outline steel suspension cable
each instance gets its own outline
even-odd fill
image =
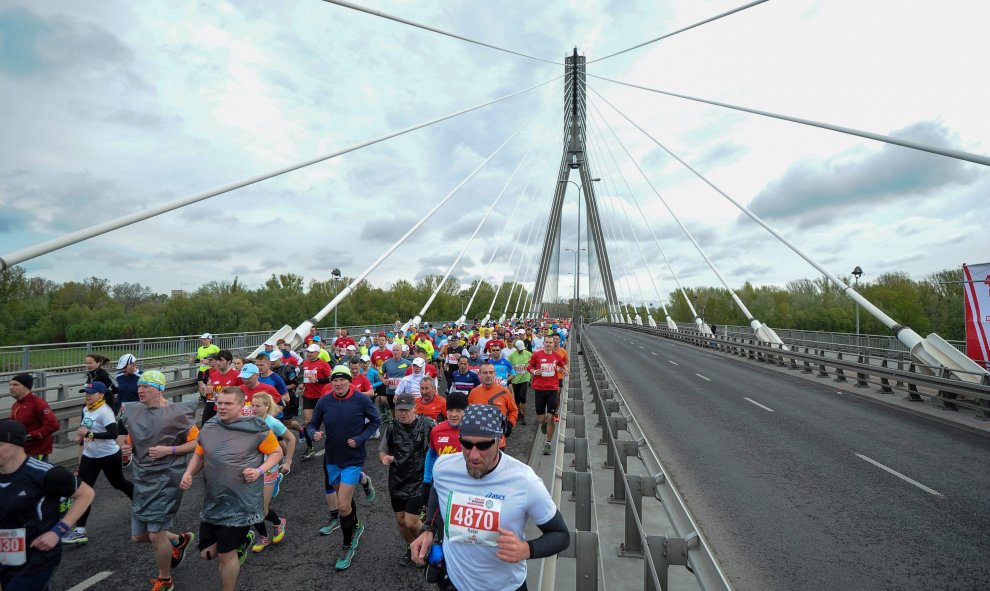
[[[625,282],[626,291],[630,300],[634,295],[631,287],[631,283],[628,278],[629,270],[626,265],[626,261],[632,258],[630,254],[623,233],[622,244],[626,253],[626,259],[619,258],[619,264],[623,272],[622,280]],[[614,214],[610,217],[605,215],[612,238],[613,244],[619,245],[619,233],[616,229],[616,222]],[[612,188],[613,195],[618,195],[618,190],[612,178],[610,171],[597,164],[597,156],[594,162],[596,167],[598,168],[599,174],[603,174]],[[629,309],[630,305],[627,303],[624,310],[627,323],[632,323],[632,319],[629,314]],[[638,282],[638,279],[633,272],[633,276],[639,288],[641,299],[646,301],[641,287]],[[590,154],[585,154],[585,158],[590,169],[593,161]],[[607,198],[601,201],[605,207],[610,208]],[[638,312],[634,315],[638,316]]]
[[[837,286],[841,288],[845,294],[855,301],[891,330],[896,330],[899,325],[894,320],[851,287],[846,284],[836,276],[814,260],[756,214],[725,192],[668,148],[596,91],[592,91],[622,117],[701,180],[740,210],[831,281]]]
[[[440,122],[502,101],[547,85],[563,77],[559,76],[548,81],[439,117],[347,147],[343,149],[298,163],[224,185],[207,191],[184,197],[138,212],[123,216],[76,231],[48,241],[42,242],[0,257],[0,271],[22,262],[88,239],[162,214],[219,195],[324,161]]]
[[[307,334],[310,327],[318,322],[352,292],[357,285],[375,269],[431,217],[459,191],[462,187],[482,170],[486,165],[524,130],[552,100],[552,95],[550,100],[546,101],[534,115],[524,123],[442,199],[419,220],[398,240],[335,297],[311,319],[303,323],[297,330],[297,334],[302,335]]]
[[[342,0],[323,0],[326,2],[369,14],[418,28],[450,37],[503,52],[550,64],[559,65],[564,65],[563,62],[554,61],[541,58],[476,40],[454,33],[442,30],[431,26],[416,22],[380,11],[355,4]]]
[[[757,0],[747,4],[722,13],[695,23],[653,39],[591,61],[586,63],[590,64],[608,59],[659,41],[708,23],[750,8],[768,1],[769,0]]]
[[[596,137],[596,145],[605,147],[602,151],[608,153],[614,169],[616,170],[622,179],[625,186],[627,195],[632,199],[633,193],[628,181],[618,164],[611,147],[604,139],[593,113],[591,113],[592,132]],[[664,309],[665,315],[669,316],[659,290],[654,279],[649,271],[649,264],[638,238],[635,242],[644,263],[644,268],[650,278],[658,298],[659,304]],[[625,201],[617,194],[618,205],[613,208],[613,212],[620,206],[625,217],[626,223],[632,230],[632,223],[625,209],[622,205]],[[625,239],[623,227],[615,213],[617,220],[625,244]],[[635,275],[641,294],[644,300],[644,306],[646,306],[642,288],[639,284],[638,276]],[[631,262],[632,258],[627,247],[627,256]],[[646,307],[646,313],[647,317],[652,319]]]
[[[910,140],[901,139],[890,136],[808,119],[779,114],[767,111],[656,89],[612,79],[587,73],[587,76],[614,83],[642,90],[754,114],[815,127],[886,143],[891,144],[983,165],[990,166],[990,157],[986,156],[949,148],[944,148]]]
[[[501,238],[505,234],[500,234],[500,239],[498,240],[485,268],[477,283],[467,306],[458,321],[458,326],[463,325],[469,311],[474,302],[484,280],[488,275],[490,268],[503,241]],[[510,216],[510,220],[514,218],[516,207],[524,200],[523,197],[529,195],[530,185],[533,179],[532,173],[528,178],[524,189],[520,194],[512,213]],[[524,223],[520,225],[514,240],[513,244],[519,240],[526,226]],[[502,285],[500,281],[499,288]]]
[[[522,264],[525,259],[524,254],[526,251],[525,249],[521,252],[512,283],[509,293],[506,299],[502,314],[499,319],[499,323],[504,322],[516,286],[519,282],[519,274],[522,267]],[[533,231],[538,224],[536,220],[533,220],[530,225],[530,231],[527,237],[527,242],[526,244],[527,250],[532,241]],[[499,288],[505,282],[500,283]],[[522,287],[520,287],[520,293],[522,293]],[[494,298],[492,304],[494,307]],[[509,259],[511,262],[511,254]]]
[[[739,297],[737,293],[730,287],[725,279],[694,237],[653,184],[642,170],[638,163],[633,159],[636,166],[655,194],[696,249],[712,270],[728,292],[733,300],[746,317],[754,331],[761,337],[766,336],[760,331],[772,334],[775,339],[769,341],[781,345],[780,338],[761,322],[756,319]],[[615,136],[618,144],[631,156],[621,139]],[[703,324],[700,328],[703,333],[708,334],[711,330]],[[602,96],[596,92],[596,96]]]
[[[597,144],[605,146],[605,151],[608,153],[614,168],[617,170],[625,185],[627,192],[630,201],[635,201],[635,195],[627,178],[619,165],[611,146],[601,129],[598,120],[594,113],[590,113],[591,117],[592,126],[590,126],[597,139]],[[636,240],[636,245],[644,262],[644,267],[657,295],[659,303],[663,310],[669,328],[676,328],[671,318],[668,310],[665,304],[660,290],[652,273],[650,273],[649,264],[639,240]],[[634,227],[626,209],[624,200],[620,200],[620,204],[627,223],[630,228]],[[596,106],[592,105],[596,110]]]
[[[645,213],[640,206],[637,200],[633,197],[632,201],[641,215],[644,223],[649,230],[659,251],[665,262],[687,305],[694,320],[695,325],[700,332],[705,332],[705,326],[693,305],[689,296],[681,283],[677,274],[664,251]],[[622,144],[621,146],[639,171],[645,178],[645,174]],[[588,101],[597,112],[598,110],[593,101]],[[668,315],[668,326],[670,323],[670,318]],[[603,119],[600,112],[599,110],[599,117]]]
[[[488,207],[484,215],[458,254],[448,268],[438,285],[417,315],[402,327],[403,332],[408,329],[410,325],[418,326],[424,316],[443,287],[452,272],[474,240],[477,235],[499,202],[514,179],[516,175],[531,153],[532,146],[519,161],[493,202]]]

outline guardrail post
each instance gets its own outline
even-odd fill
[[[624,557],[642,557],[644,553],[642,535],[636,517],[639,516],[639,522],[642,523],[642,500],[645,495],[653,496],[655,492],[655,479],[631,475],[626,478],[629,486],[629,494],[633,497],[627,500],[625,509],[624,542],[620,543],[618,555]]]
[[[826,366],[824,362],[825,354],[824,350],[819,350],[819,356],[823,360],[819,362],[819,372],[817,376],[821,378],[825,378],[829,377]]]
[[[558,555],[562,557],[575,559],[575,568],[576,572],[575,591],[595,591],[599,588],[598,579],[598,537],[597,532],[573,530],[570,533],[571,542],[567,548]]]
[[[85,346],[85,352],[88,356],[92,351],[93,347],[91,342],[87,342]]]
[[[145,347],[145,342],[143,338],[138,340],[137,354],[137,358],[140,359],[144,357]]]
[[[562,477],[562,490],[570,490],[575,501],[575,526],[580,531],[590,531],[593,499],[592,481],[590,472],[580,472],[564,471]]]
[[[990,420],[990,399],[984,398],[980,402],[983,409],[982,414],[978,414],[976,418],[979,420],[984,421]],[[981,385],[986,386],[990,386],[990,374],[984,374],[984,375],[981,381]]]
[[[22,369],[26,371],[30,369],[30,350],[28,346],[24,346],[22,349]]]
[[[838,382],[846,382],[847,380],[841,367],[836,367],[835,372],[835,377],[833,381]],[[837,352],[838,360],[839,362],[843,361],[842,352]]]
[[[669,538],[665,536],[647,536],[647,548],[650,554],[650,561],[645,561],[644,570],[644,589],[648,591],[668,591],[668,570],[670,565],[687,565],[687,544],[684,538]],[[651,575],[650,562],[654,565],[660,586],[658,590]]]
[[[880,392],[886,394],[890,394],[895,391],[890,387],[890,383],[889,379],[885,377],[881,377],[881,385]],[[885,369],[889,368],[888,361],[885,357],[881,363],[881,367]]]
[[[806,357],[803,363],[803,373],[814,373],[809,360]],[[804,347],[804,355],[809,355],[811,354],[808,347]]]
[[[915,383],[912,382],[907,384],[909,389],[907,400],[913,402],[923,402],[923,398],[918,394],[918,389]],[[910,363],[908,371],[912,373],[916,373],[916,366],[914,363]],[[903,384],[899,380],[898,384]]]
[[[572,414],[568,421],[574,428],[574,433],[575,437],[586,438],[586,417],[582,414],[571,413]]]
[[[941,400],[942,406],[945,410],[949,410],[958,411],[958,407],[953,403],[948,400],[954,400],[958,397],[955,393],[944,391],[940,389],[938,395]],[[938,376],[944,379],[949,379],[951,376],[948,368],[942,367]]]
[[[627,477],[627,457],[638,453],[638,445],[636,441],[614,439],[613,444],[609,447],[614,448],[618,465],[613,467],[613,492],[609,497],[608,501],[611,503],[621,504],[626,502],[626,497],[625,480]]]
[[[35,376],[35,386],[40,389],[47,386],[47,374],[45,370],[39,370],[34,372]]]
[[[858,370],[856,376],[856,387],[868,387],[867,374],[862,372]],[[862,353],[858,357],[858,363],[862,365],[866,365],[866,361]]]

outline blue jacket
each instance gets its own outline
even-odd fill
[[[339,398],[331,392],[324,395],[317,401],[311,420],[306,427],[310,437],[322,427],[325,432],[325,463],[340,467],[359,466],[363,465],[366,458],[365,442],[380,428],[381,418],[370,397],[356,392],[352,387],[344,398]],[[358,446],[351,448],[347,443],[347,439],[354,439]]]

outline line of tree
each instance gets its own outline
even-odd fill
[[[23,268],[17,266],[0,273],[0,345],[68,342],[195,334],[206,331],[218,333],[277,329],[286,324],[295,326],[321,309],[351,282],[347,277],[306,283],[301,276],[293,274],[274,274],[260,287],[252,290],[238,280],[209,282],[191,293],[164,295],[138,283],[111,284],[105,279],[91,277],[79,282],[56,283],[47,279],[27,276]],[[413,283],[402,279],[383,290],[363,280],[337,308],[337,321],[340,326],[388,324],[413,318],[443,278],[431,275]],[[459,318],[478,282],[462,289],[452,276],[445,282],[428,313],[429,318],[451,320]],[[497,286],[483,281],[469,314],[470,318],[483,318],[496,293]],[[502,284],[492,316],[500,316],[509,294],[513,290],[510,314],[522,289],[524,299],[528,294],[520,285]],[[323,324],[333,323],[332,314]]]
[[[872,281],[859,283],[857,291],[900,324],[911,327],[920,334],[937,333],[948,340],[965,340],[963,297],[961,270],[945,269],[916,282],[903,272],[882,274]],[[755,317],[771,327],[819,331],[854,333],[856,328],[856,303],[824,277],[787,282],[786,287],[743,285],[735,291]],[[685,289],[696,310],[709,325],[748,325],[747,320],[726,289],[717,286]],[[667,309],[676,322],[690,322],[692,318],[687,301],[679,290],[670,294]],[[860,332],[864,334],[889,334],[889,330],[864,310],[860,309]],[[663,323],[663,311],[657,309],[653,316]],[[842,278],[848,285],[854,284],[851,278]],[[641,305],[638,313],[644,313]]]
[[[28,276],[23,268],[17,266],[0,273],[0,345],[66,342],[220,332],[274,330],[285,324],[294,326],[313,315],[351,281],[346,278],[306,283],[296,274],[273,274],[263,285],[253,290],[237,280],[211,282],[188,294],[164,295],[138,283],[112,284],[94,276],[79,282],[57,283],[47,279]],[[964,339],[963,304],[960,270],[946,269],[916,282],[904,273],[889,273],[859,284],[859,291],[894,319],[924,335],[933,331],[952,341]],[[840,332],[855,332],[855,304],[824,278],[790,281],[785,287],[744,285],[736,291],[757,318],[773,327]],[[402,279],[383,290],[364,281],[337,308],[338,325],[388,324],[413,318],[439,283],[440,276],[429,276],[414,284]],[[724,288],[703,287],[685,290],[708,324],[744,325],[748,323]],[[458,319],[477,283],[462,289],[455,278],[448,278],[430,309],[427,319]],[[497,286],[483,281],[468,317],[482,318],[495,296]],[[666,305],[674,321],[690,323],[692,316],[682,293],[673,290]],[[500,288],[492,316],[499,317],[512,290],[511,314],[521,286],[506,283]],[[863,311],[860,324],[862,333],[887,334],[885,327]],[[662,310],[654,315],[662,322]]]

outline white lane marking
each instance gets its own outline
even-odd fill
[[[744,397],[744,399],[757,406],[769,412],[774,412],[774,410],[749,398],[748,397]]]
[[[68,591],[82,591],[111,576],[113,571],[102,571],[90,577],[67,590]]]
[[[651,352],[652,355],[657,356],[658,356],[658,353],[654,352]]]
[[[641,349],[645,349],[645,347],[641,346],[638,347]]]
[[[700,374],[696,373],[695,375],[702,379],[703,379],[710,382],[712,380]]]
[[[944,498],[944,495],[884,465],[866,456],[856,453],[854,455],[867,462],[911,484],[932,495]]]
[[[680,365],[674,361],[670,360],[668,360],[668,363],[670,363],[674,365]]]

